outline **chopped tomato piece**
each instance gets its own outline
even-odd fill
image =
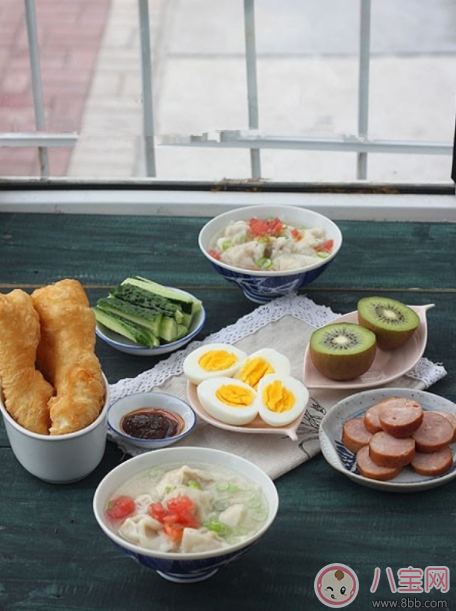
[[[170,512],[179,512],[185,510],[192,509],[194,506],[194,504],[189,497],[185,495],[180,495],[182,496],[175,497],[169,500],[167,504],[168,508]]]
[[[251,218],[249,222],[249,229],[253,236],[264,236],[268,235],[273,236],[278,236],[282,233],[283,229],[283,225],[281,221],[277,218],[269,220],[263,220],[255,218]]]
[[[181,540],[183,533],[183,527],[181,526],[176,526],[168,524],[165,523],[163,529],[166,534],[172,542],[177,542]]]
[[[298,229],[294,228],[291,232],[291,234],[296,241],[300,241],[302,238],[303,237]]]
[[[160,502],[156,502],[158,503],[152,503],[149,507],[149,515],[160,522],[162,522],[164,518],[167,514],[168,513],[167,511]]]
[[[220,260],[221,258],[220,254],[217,251],[213,250],[209,250],[208,253],[210,256],[217,260]]]
[[[194,504],[187,495],[182,495],[169,500],[166,508],[160,503],[152,503],[149,508],[149,514],[155,519],[162,523],[164,531],[173,542],[180,540],[183,528],[187,527],[192,528],[197,528],[201,525],[198,520],[191,510],[194,509]]]
[[[106,513],[109,519],[114,520],[119,520],[124,519],[135,512],[136,508],[135,502],[132,497],[126,496],[120,496],[108,502]]]
[[[183,527],[198,528],[200,524],[195,516],[188,510],[184,510],[178,513],[173,513],[168,515],[163,518],[163,523],[174,525],[182,525]]]
[[[317,246],[314,250],[317,252],[325,252],[330,253],[332,249],[334,244],[334,240],[330,239],[325,242],[321,245]]]

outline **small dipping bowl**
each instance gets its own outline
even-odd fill
[[[109,403],[109,385],[105,376],[103,375],[105,387],[105,401],[98,417],[93,423],[79,431],[63,435],[45,435],[32,432],[19,425],[8,412],[3,402],[2,392],[0,388],[0,411],[3,417],[6,432],[13,452],[19,462],[29,473],[46,482],[56,484],[64,484],[78,481],[89,475],[100,463],[104,454],[106,442],[106,420]]]
[[[107,423],[109,427],[115,434],[129,443],[143,450],[153,450],[166,447],[185,437],[193,428],[196,422],[196,415],[190,406],[182,400],[169,394],[158,392],[147,392],[134,394],[123,397],[112,404],[108,411]],[[134,412],[147,412],[155,409],[159,412],[169,412],[172,420],[173,416],[183,424],[181,430],[172,436],[159,439],[140,438],[127,433],[122,426],[123,419]]]

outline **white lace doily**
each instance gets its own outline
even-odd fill
[[[306,296],[290,295],[260,306],[236,322],[205,338],[202,342],[196,341],[134,378],[121,380],[110,387],[111,403],[128,394],[149,391],[156,388],[186,399],[186,384],[182,374],[184,358],[200,344],[217,342],[231,344],[239,344],[248,353],[261,347],[270,347],[289,355],[290,360],[298,361],[292,374],[297,377],[301,375],[302,359],[308,339],[313,330],[329,322],[338,316],[330,308],[316,304]],[[185,445],[203,445],[235,452],[256,463],[273,477],[277,477],[313,456],[319,451],[318,436],[319,422],[329,408],[347,395],[347,391],[313,391],[310,404],[298,432],[298,442],[293,442],[285,436],[274,437],[274,446],[278,449],[272,455],[270,435],[245,435],[222,431],[200,420],[191,434],[179,443]],[[423,357],[407,375],[394,382],[395,386],[422,388],[427,388],[447,374],[444,368]],[[116,442],[123,451],[132,455],[142,452],[109,432],[110,439]],[[300,354],[300,359],[296,359],[296,354]]]

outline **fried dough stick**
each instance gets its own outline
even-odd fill
[[[51,423],[50,435],[66,434],[80,430],[91,424],[97,417],[103,404],[105,391],[100,364],[94,353],[95,339],[95,317],[90,307],[85,291],[77,280],[64,279],[54,284],[35,290],[32,295],[32,300],[40,318],[41,326],[41,340],[38,347],[37,358],[38,367],[54,386],[56,395],[49,402]]]
[[[40,338],[40,330],[39,317],[33,306],[31,297],[22,290],[16,289],[6,295],[0,294],[0,375],[6,408],[12,417],[23,427],[33,432],[45,435],[49,434],[50,420],[48,402],[53,393],[53,388],[35,368],[36,353]]]

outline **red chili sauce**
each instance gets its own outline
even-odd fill
[[[175,413],[159,408],[140,408],[125,415],[121,422],[121,429],[128,435],[141,439],[163,439],[176,436],[184,429],[184,422],[181,416]]]

